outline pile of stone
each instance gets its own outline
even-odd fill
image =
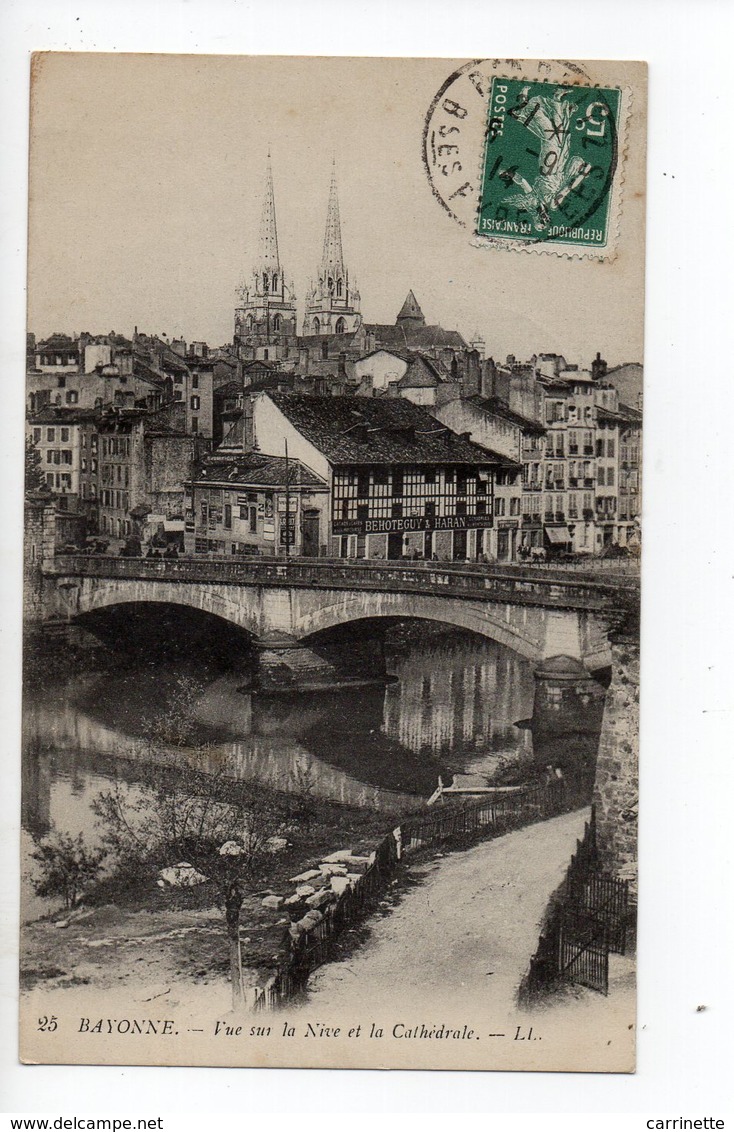
[[[350,849],[342,849],[323,858],[318,865],[290,878],[290,882],[296,886],[294,892],[288,896],[268,895],[262,901],[263,907],[275,910],[286,910],[291,917],[289,930],[293,938],[314,927],[323,919],[323,911],[358,880],[375,859],[374,852],[368,856],[355,855]]]

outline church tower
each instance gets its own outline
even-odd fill
[[[260,233],[259,252],[249,283],[244,281],[237,290],[234,343],[237,354],[243,360],[260,360],[275,362],[297,356],[297,315],[292,283],[286,284],[279,257],[272,171],[269,153]]]
[[[335,335],[351,333],[363,323],[360,308],[360,296],[353,279],[350,285],[349,274],[344,265],[335,166],[333,164],[322,257],[318,272],[317,282],[313,284],[307,296],[303,335]]]

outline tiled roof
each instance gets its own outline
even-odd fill
[[[325,455],[332,464],[412,464],[424,462],[446,464],[490,464],[496,462],[496,457],[485,449],[442,426],[425,410],[402,398],[374,398],[353,396],[317,397],[275,393],[269,395],[272,401],[300,433]]]
[[[275,457],[252,453],[235,458],[229,457],[225,459],[210,458],[199,471],[194,483],[199,484],[226,484],[236,487],[258,487],[277,488],[286,486],[286,473],[289,486],[316,489],[327,489],[326,482],[300,461],[292,459],[287,462],[284,457]]]
[[[431,360],[416,354],[409,362],[407,370],[398,383],[398,388],[433,388],[446,380],[438,368]]]
[[[82,408],[66,408],[59,406],[47,406],[29,418],[29,423],[33,425],[43,425],[50,424],[71,425],[97,419],[100,415],[100,409]]]
[[[476,394],[466,399],[471,403],[490,414],[505,420],[509,423],[513,424],[525,431],[532,431],[538,433],[545,433],[545,427],[537,421],[517,413],[509,408],[507,404],[496,397],[484,398]]]
[[[627,422],[642,425],[643,415],[642,411],[627,405],[620,403],[618,410],[621,417]]]
[[[368,324],[365,329],[376,338],[376,346],[394,350],[428,351],[432,349],[448,348],[461,351],[469,348],[459,331],[446,330],[437,325],[419,325],[406,322],[399,325]]]

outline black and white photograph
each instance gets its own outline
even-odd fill
[[[519,1070],[628,1073],[635,1071],[640,573],[643,556],[642,491],[646,64],[632,62],[43,53],[32,58],[25,440],[20,1004],[22,1060],[44,1064]]]

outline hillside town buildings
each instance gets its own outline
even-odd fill
[[[401,558],[512,562],[542,556],[595,555],[610,547],[639,547],[642,412],[640,395],[632,405],[623,399],[640,388],[641,367],[629,364],[610,370],[598,353],[587,370],[552,352],[495,362],[478,333],[468,343],[458,331],[427,320],[412,289],[391,324],[365,322],[360,294],[344,254],[336,172],[332,168],[323,245],[299,320],[294,282],[287,276],[279,248],[272,169],[268,163],[258,249],[237,295],[232,343],[219,347],[143,333],[55,334],[41,341],[29,333],[27,351],[27,434],[57,508],[80,522],[62,526],[82,543],[101,536],[116,550],[173,541],[189,554],[329,556],[372,559]]]

